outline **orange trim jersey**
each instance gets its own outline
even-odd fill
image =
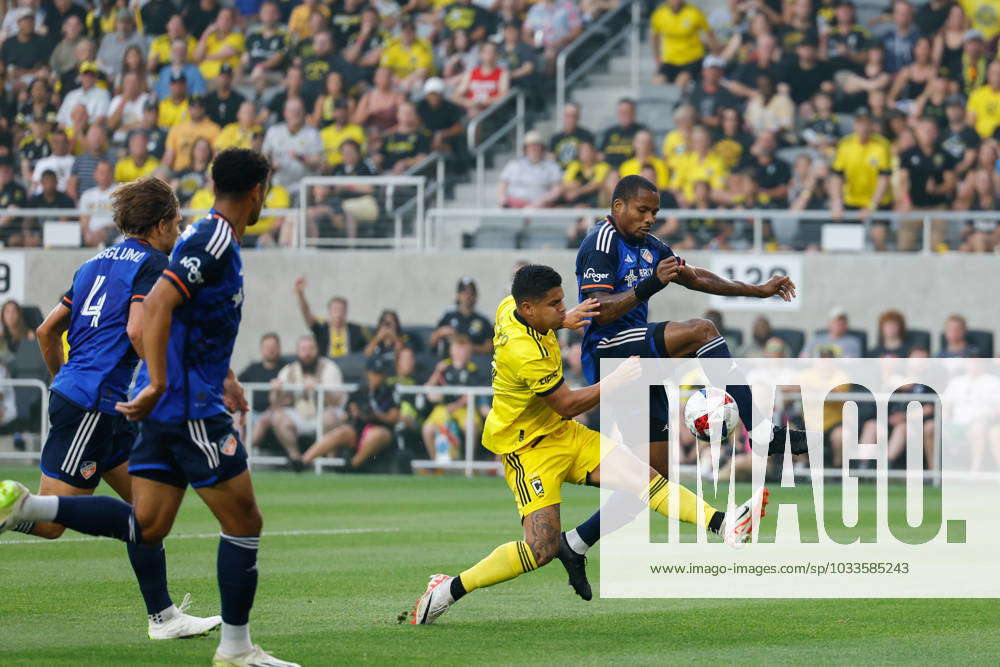
[[[493,404],[484,426],[483,445],[493,453],[502,454],[513,452],[539,437],[553,432],[561,427],[563,419],[540,398],[555,391],[563,384],[561,352],[555,331],[541,333],[526,323],[517,312],[513,297],[509,296],[500,303],[495,316],[494,355],[492,368]]]

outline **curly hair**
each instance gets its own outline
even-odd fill
[[[160,179],[152,176],[147,176],[118,187],[111,195],[114,222],[124,235],[142,238],[148,236],[156,226],[165,220],[173,220],[177,217],[180,205],[171,187]]]
[[[242,148],[230,148],[220,152],[216,155],[211,168],[212,179],[218,196],[240,196],[248,192],[258,185],[266,182],[271,172],[271,165],[267,157],[255,150]]]

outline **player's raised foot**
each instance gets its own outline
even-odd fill
[[[586,556],[575,552],[568,543],[564,532],[560,537],[560,546],[557,555],[569,575],[569,583],[578,596],[587,601],[592,600],[592,589],[586,574]]]
[[[213,659],[213,667],[301,667],[298,663],[281,660],[277,658],[265,651],[258,645],[254,645],[248,652],[239,655],[231,656],[226,655],[217,650]]]
[[[199,617],[190,615],[186,613],[191,604],[191,597],[189,593],[184,596],[183,601],[177,609],[178,613],[171,618],[161,622],[157,622],[151,617],[149,621],[148,635],[150,639],[157,640],[180,639],[205,636],[220,626],[222,622],[221,616]]]
[[[19,514],[24,503],[30,494],[29,490],[21,483],[11,480],[0,481],[0,534],[20,521]]]
[[[754,518],[758,520],[766,514],[766,507],[769,501],[769,490],[765,487],[760,487],[753,494],[750,499],[738,507],[732,512],[727,514],[720,528],[719,533],[725,543],[734,548],[738,548],[751,540]]]
[[[408,617],[402,616],[399,622],[407,622],[412,625],[431,624],[449,608],[454,601],[450,592],[452,576],[441,574],[436,574],[431,576],[424,594],[417,600],[415,605]]]
[[[786,443],[786,439],[793,455],[796,455],[808,453],[808,431],[790,428],[785,425],[774,425],[772,432],[772,436],[768,446],[768,455],[781,454],[785,453]]]

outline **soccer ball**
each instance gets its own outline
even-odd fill
[[[697,439],[708,442],[713,438],[713,429],[721,428],[720,442],[726,440],[735,430],[739,423],[739,414],[737,406],[732,396],[722,389],[711,387],[706,387],[696,391],[689,397],[685,408],[684,421],[688,429]]]

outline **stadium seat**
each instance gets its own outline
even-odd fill
[[[983,358],[992,358],[994,353],[994,337],[992,331],[983,330],[967,329],[966,339],[967,343],[974,346],[979,349]],[[943,331],[939,336],[939,350],[944,350],[946,345]]]
[[[47,384],[50,376],[41,353],[39,346],[32,341],[23,341],[8,366],[12,378],[21,379],[35,379]],[[38,389],[31,387],[15,387],[14,391],[17,410],[17,426],[21,429],[31,432],[38,432],[40,424],[40,412],[42,397]]]
[[[733,328],[725,328],[720,332],[726,340],[731,351],[734,352],[743,345],[744,336],[742,330]]]
[[[805,334],[802,330],[791,328],[773,328],[771,332],[773,336],[780,338],[789,346],[789,357],[798,357],[801,352],[804,345],[805,338]]]
[[[504,226],[482,226],[474,232],[471,238],[471,246],[475,248],[486,249],[512,249],[517,248],[518,244],[519,229],[510,225]]]
[[[363,353],[351,353],[333,359],[340,369],[345,383],[359,383],[364,381],[365,362],[366,358]]]
[[[562,226],[543,225],[541,226],[528,226],[521,236],[520,248],[527,249],[564,249],[567,245],[567,239],[565,228],[569,226],[568,225]]]
[[[866,331],[859,329],[848,329],[847,334],[858,338],[861,344],[862,352],[867,357],[869,348],[868,345],[868,335]],[[814,334],[820,335],[821,334],[826,334],[827,330],[825,327],[814,330]]]
[[[911,348],[922,348],[930,352],[931,342],[931,335],[929,331],[920,329],[909,329],[907,333],[906,342]]]
[[[429,343],[430,335],[436,327],[425,325],[419,326],[409,326],[403,327],[403,333],[410,336],[410,346],[415,353],[420,353],[429,349]]]

